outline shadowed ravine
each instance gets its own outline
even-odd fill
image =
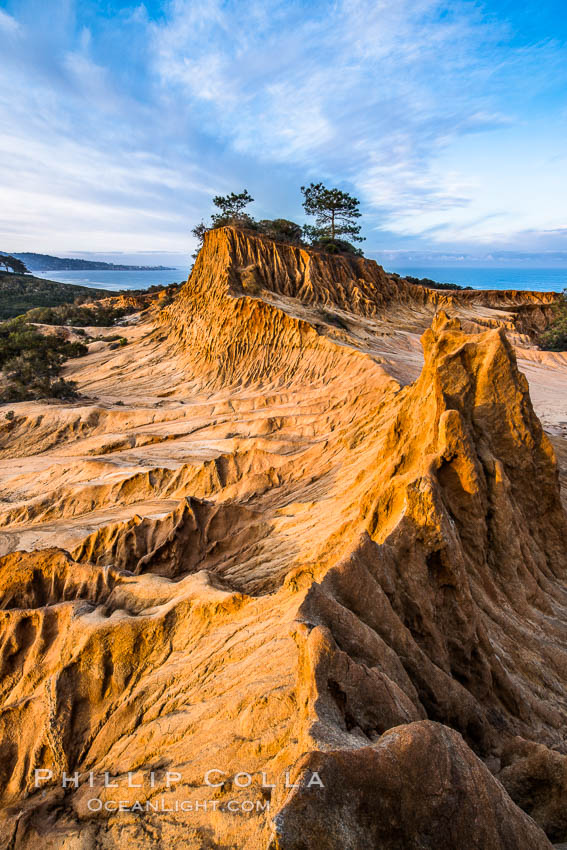
[[[1,849],[114,850],[121,848],[245,848],[249,850],[536,850],[567,839],[567,519],[559,491],[566,443],[567,358],[538,351],[531,336],[548,321],[554,296],[543,293],[432,291],[389,277],[377,263],[301,250],[226,228],[208,233],[190,278],[173,303],[128,328],[129,345],[117,352],[98,346],[66,369],[85,397],[76,404],[20,403],[0,431],[1,740]],[[209,801],[192,811],[91,811],[88,800],[100,800]],[[202,779],[210,768],[224,771],[223,785],[208,788]],[[227,801],[250,801],[254,810],[226,812]],[[79,787],[61,787],[62,774],[80,773]],[[128,771],[141,778],[142,789],[127,789]],[[101,787],[105,770],[122,790]],[[37,768],[52,778],[34,790]],[[238,787],[239,772],[252,775],[250,787]],[[165,771],[181,775],[169,789]],[[94,771],[95,789],[81,779]]]

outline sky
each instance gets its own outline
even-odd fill
[[[285,217],[304,223],[300,186],[315,180],[351,192],[360,198],[365,254],[380,257],[473,259],[487,263],[530,259],[567,264],[567,13],[563,0],[449,0],[337,0],[333,2],[282,0],[148,0],[141,2],[101,0],[0,0],[0,250],[75,255],[153,255],[160,261],[193,251],[192,226],[212,213],[211,196],[247,188],[255,200],[249,212],[257,218]]]

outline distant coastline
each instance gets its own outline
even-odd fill
[[[168,271],[175,270],[175,267],[164,266],[128,265],[86,260],[74,258],[62,258],[50,255],[30,252],[12,253],[12,255],[23,262],[31,272],[39,271],[43,272],[58,271]],[[10,252],[0,252],[6,254]]]

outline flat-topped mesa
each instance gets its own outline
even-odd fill
[[[161,319],[171,339],[177,342],[187,370],[203,387],[235,387],[255,384],[285,386],[296,383],[325,386],[338,377],[341,381],[349,374],[351,384],[388,383],[390,379],[370,358],[352,349],[337,345],[318,333],[313,324],[289,314],[282,304],[270,303],[269,296],[285,294],[312,305],[330,303],[332,299],[345,306],[364,302],[369,312],[372,305],[370,287],[363,296],[347,260],[323,257],[319,254],[262,239],[231,228],[221,228],[208,233],[191,275],[173,304],[163,311]],[[374,263],[378,280],[383,277],[385,286],[390,285],[384,272]]]
[[[558,295],[553,293],[527,292],[507,290],[497,291],[464,290],[458,291],[437,290],[415,285],[402,278],[390,275],[374,260],[352,255],[332,255],[316,250],[276,242],[247,231],[226,227],[207,232],[192,274],[183,290],[183,297],[217,297],[224,294],[257,296],[264,290],[300,300],[304,304],[318,306],[330,305],[365,316],[377,315],[392,302],[418,305],[445,306],[458,303],[500,306],[543,305],[554,303]]]
[[[428,291],[389,277],[376,262],[355,256],[326,254],[318,251],[276,242],[242,230],[226,227],[208,231],[183,295],[192,298],[201,296],[217,298],[222,294],[258,296],[263,290],[297,299],[308,305],[333,305],[348,311],[371,316],[393,299],[410,299],[415,289],[417,300],[427,301]]]

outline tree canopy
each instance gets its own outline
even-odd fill
[[[358,199],[345,192],[335,188],[329,189],[321,183],[311,183],[308,187],[302,186],[301,191],[304,197],[303,207],[306,213],[315,217],[316,225],[307,225],[304,229],[305,233],[313,240],[334,240],[338,237],[345,236],[354,241],[364,241],[364,237],[359,236],[361,228],[355,221],[361,216]]]
[[[219,209],[218,213],[212,215],[213,226],[221,226],[230,220],[234,221],[245,217],[242,212],[246,206],[254,200],[245,188],[244,192],[238,193],[231,192],[230,195],[222,196],[214,196],[213,201],[214,205]]]
[[[232,192],[224,196],[217,195],[212,200],[218,211],[212,214],[210,226],[202,221],[190,231],[198,239],[198,247],[192,258],[196,258],[207,231],[225,226],[232,226],[252,231],[279,242],[305,247],[310,243],[312,247],[331,253],[352,254],[362,255],[362,251],[346,239],[358,242],[365,240],[360,235],[361,228],[356,222],[360,215],[358,199],[336,188],[329,189],[321,183],[312,183],[307,187],[300,187],[304,197],[303,206],[307,214],[315,216],[316,224],[302,226],[292,221],[280,218],[256,220],[244,210],[254,200],[246,189],[239,193]]]
[[[256,227],[255,222],[248,214],[244,213],[244,208],[254,200],[246,189],[240,193],[231,192],[229,195],[223,196],[218,195],[213,198],[213,202],[219,211],[211,216],[211,225],[207,226],[203,220],[191,230],[192,235],[198,239],[198,250],[191,256],[195,259],[203,243],[204,237],[209,230],[220,227],[230,225],[249,227]]]
[[[27,268],[23,262],[15,257],[10,255],[0,254],[0,266],[4,267],[6,271],[11,272],[9,271],[19,274],[24,274],[28,272]]]

